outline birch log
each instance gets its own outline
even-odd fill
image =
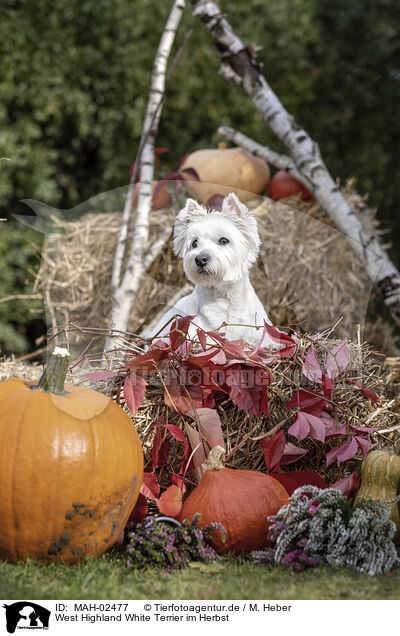
[[[263,146],[247,136],[240,132],[227,126],[220,126],[217,131],[218,136],[220,136],[231,141],[237,145],[257,156],[278,169],[287,171],[296,179],[301,182],[307,187],[310,186],[308,182],[298,170],[295,164],[291,158],[285,155],[282,155],[274,151],[267,146]]]
[[[378,288],[396,323],[400,325],[400,273],[391,261],[376,235],[364,231],[362,225],[347,203],[324,163],[318,146],[310,137],[307,132],[298,125],[282,104],[265,79],[250,49],[246,47],[236,35],[216,3],[202,0],[191,0],[194,15],[198,16],[203,22],[213,38],[222,60],[222,73],[227,78],[233,78],[237,83],[241,83],[266,121],[277,136],[287,147],[299,173],[303,174],[307,187],[313,192],[316,199],[334,221],[337,227],[347,236],[354,251],[365,264],[367,272],[371,280]]]
[[[122,226],[117,245],[111,283],[112,307],[110,331],[125,332],[128,328],[129,318],[133,303],[140,284],[145,274],[144,254],[148,246],[149,234],[149,213],[151,208],[154,171],[154,142],[159,122],[165,87],[167,63],[185,5],[185,0],[175,0],[165,26],[155,58],[152,71],[151,84],[146,113],[139,147],[140,175],[140,183],[132,247],[124,274],[121,275],[122,267],[128,232],[128,224],[134,188],[134,176],[131,180],[124,208]],[[105,350],[112,348],[113,339],[111,335],[106,339]]]

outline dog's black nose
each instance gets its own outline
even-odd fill
[[[195,262],[198,267],[203,267],[207,264],[210,259],[210,257],[207,253],[203,252],[201,253],[195,257]]]

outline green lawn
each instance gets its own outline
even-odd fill
[[[219,569],[212,566],[200,566],[170,573],[153,569],[147,571],[127,569],[122,554],[115,552],[95,558],[89,558],[83,563],[72,566],[54,564],[45,566],[31,560],[26,563],[11,564],[0,562],[0,598],[21,600],[30,599],[184,599],[192,600],[203,599],[270,599],[329,599],[400,599],[400,570],[378,577],[356,574],[347,570],[313,569],[297,574],[283,567],[254,565],[240,558],[225,557]]]

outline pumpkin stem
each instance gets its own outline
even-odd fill
[[[64,390],[64,385],[69,365],[70,357],[68,350],[65,348],[55,347],[39,381],[38,384],[31,387],[33,389],[40,389],[44,391],[58,395],[66,395],[68,392]]]
[[[206,461],[203,465],[208,470],[220,470],[224,468],[225,453],[227,453],[223,447],[217,445],[213,448],[210,451]]]

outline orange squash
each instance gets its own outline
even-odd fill
[[[138,434],[128,415],[110,399],[99,393],[83,387],[64,386],[69,360],[68,350],[56,347],[37,386],[19,379],[10,379],[0,383],[0,558],[14,562],[32,557],[45,561],[75,562],[85,555],[101,554],[117,540],[134,506],[139,493],[143,472],[143,453]]]
[[[187,498],[178,517],[179,522],[185,519],[192,520],[196,513],[200,513],[199,525],[203,527],[214,522],[222,524],[226,531],[226,541],[224,542],[219,531],[212,532],[212,546],[220,552],[232,551],[238,553],[264,549],[267,544],[268,521],[267,517],[277,513],[280,508],[288,503],[288,494],[283,485],[271,477],[258,471],[230,469],[224,467],[222,459],[225,451],[217,445],[210,453],[206,464],[207,468],[199,484]]]
[[[270,179],[270,170],[265,161],[240,148],[219,148],[217,149],[207,149],[199,150],[187,156],[184,162],[180,167],[180,172],[187,181],[186,186],[190,194],[200,202],[206,204],[214,196],[219,195],[226,196],[233,191],[241,201],[246,202],[264,191]],[[190,173],[186,176],[184,171],[188,168],[194,168],[200,180],[191,180]]]

